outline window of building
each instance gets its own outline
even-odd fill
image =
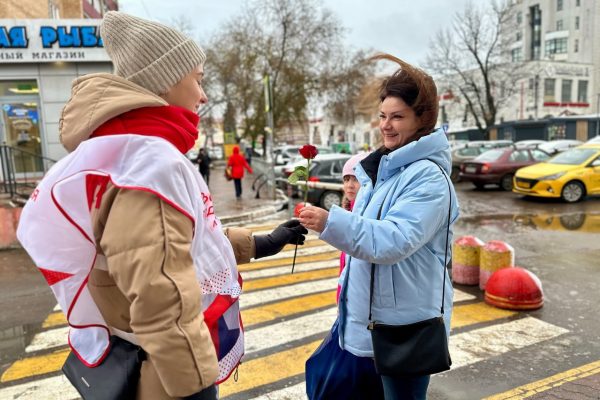
[[[523,61],[522,50],[521,48],[516,48],[511,50],[511,57],[513,62],[519,62]]]
[[[558,39],[553,39],[545,41],[545,51],[546,55],[557,54],[563,54],[567,53],[567,38],[556,38]]]
[[[578,80],[578,88],[577,101],[581,103],[587,103],[588,101],[588,93],[587,95],[588,89],[588,81],[584,80],[580,80],[579,82]]]
[[[520,11],[519,11],[516,16],[516,21],[518,25],[521,25],[522,24],[523,16],[522,12]]]
[[[575,29],[578,30],[580,29],[580,18],[581,17],[577,16],[575,18]]]
[[[541,16],[541,12],[540,5],[538,4],[529,8],[529,23],[531,35],[530,44],[530,49],[531,59],[535,60],[539,60],[541,55]]]
[[[522,40],[522,33],[521,31],[517,31],[516,36],[516,40],[517,42]]]
[[[561,98],[561,102],[564,103],[568,103],[572,101],[571,93],[572,89],[572,85],[573,81],[569,79],[563,79],[562,81]]]
[[[580,0],[576,0],[576,6],[578,7],[581,5],[580,2],[581,4]]]
[[[563,0],[557,0],[557,11],[562,11],[563,9]]]
[[[550,78],[544,80],[544,102],[555,102],[555,81],[557,80]]]
[[[575,39],[574,44],[574,52],[577,53],[578,51],[579,43],[578,39]]]
[[[563,29],[563,20],[561,19],[556,21],[556,30],[558,31],[562,31]]]

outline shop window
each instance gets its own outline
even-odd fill
[[[43,172],[42,160],[34,155],[42,155],[41,147],[38,88],[36,81],[0,81],[0,105],[1,109],[0,126],[0,141],[18,150],[13,152],[14,157],[12,161],[15,173]]]

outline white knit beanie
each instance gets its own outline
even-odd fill
[[[150,21],[120,12],[111,11],[105,14],[100,30],[104,46],[113,63],[115,74],[133,82],[158,95],[165,94],[186,75],[205,62],[206,56],[200,47],[191,39],[177,31],[162,24]]]

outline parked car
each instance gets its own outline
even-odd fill
[[[455,148],[452,152],[452,167],[451,178],[453,182],[457,182],[459,179],[460,167],[462,163],[475,159],[476,157],[490,149],[506,147],[510,146],[514,143],[511,141],[499,140],[501,141],[472,141],[465,144],[461,147]]]
[[[600,135],[598,135],[588,140],[585,144],[600,144]]]
[[[523,140],[521,141],[515,142],[515,147],[519,149],[528,148],[539,148],[539,146],[543,144],[548,143],[548,141],[544,140]]]
[[[285,167],[291,163],[294,163],[301,158],[298,151],[302,146],[296,145],[277,146],[273,151],[275,160],[275,177],[285,177],[283,171]],[[333,149],[325,146],[316,146],[318,150],[319,154],[333,154]]]
[[[553,155],[570,149],[579,146],[583,144],[583,142],[576,140],[564,139],[566,140],[553,140],[539,146],[538,148],[544,151],[549,154]]]
[[[342,184],[342,170],[345,163],[352,156],[348,154],[337,153],[335,154],[319,154],[316,158],[312,160],[309,180],[313,182],[321,182]],[[343,192],[334,190],[309,188],[307,200],[312,204],[317,205],[327,210],[333,205],[341,205]],[[290,170],[286,170],[286,176],[290,175],[296,166],[306,166],[306,160],[302,159],[295,163]]]
[[[542,163],[519,169],[515,175],[513,191],[522,195],[552,198],[560,198],[566,202],[573,203],[579,201],[587,195],[600,195],[600,144],[586,144],[561,153]]]
[[[537,149],[518,149],[512,147],[489,150],[472,160],[461,164],[460,180],[472,182],[477,188],[481,189],[487,184],[498,184],[503,190],[510,191],[513,187],[513,177],[515,172],[520,168],[549,159],[549,155],[541,150]]]
[[[449,142],[451,150],[452,150],[466,146],[469,142],[468,140],[464,140],[450,139]]]
[[[197,150],[189,150],[185,155],[188,159],[194,163],[195,163],[197,158],[198,152]]]
[[[209,147],[207,148],[208,152],[208,156],[214,161],[215,160],[219,160],[223,159],[223,148],[220,146],[216,146],[214,147]]]

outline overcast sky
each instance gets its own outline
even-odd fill
[[[334,12],[347,30],[346,41],[349,45],[359,48],[369,48],[390,53],[414,64],[419,64],[424,61],[429,43],[438,29],[450,23],[455,12],[462,10],[469,0],[321,0],[325,6]],[[247,0],[119,0],[120,10],[134,15],[167,23],[180,15],[186,15],[195,25],[199,39],[204,42],[224,22],[238,15]]]

